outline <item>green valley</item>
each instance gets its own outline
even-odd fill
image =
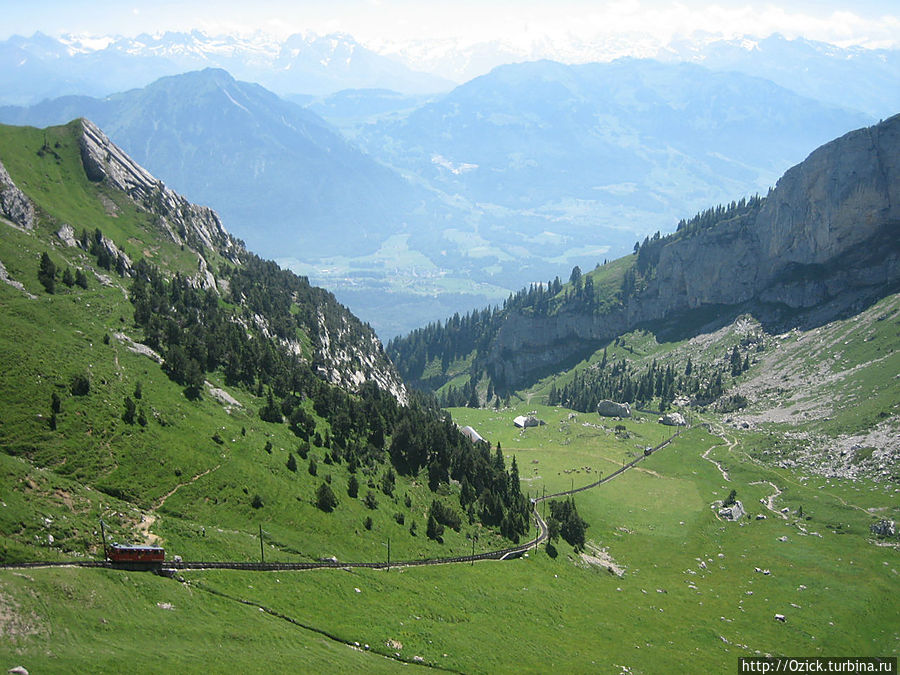
[[[246,251],[207,209],[189,204],[133,163],[88,121],[47,129],[0,127],[0,255],[0,663],[37,672],[118,672],[137,667],[150,672],[389,672],[422,668],[461,672],[733,672],[741,655],[895,656],[900,652],[900,608],[895,601],[900,573],[898,454],[900,298],[896,291],[895,219],[861,235],[833,273],[788,260],[784,268],[722,252],[765,249],[761,237],[782,238],[779,217],[748,224],[796,186],[798,171],[765,199],[703,213],[673,236],[649,239],[631,256],[523,290],[501,308],[475,311],[392,342],[386,353],[372,331],[326,292]],[[513,559],[407,566],[401,562],[496,551],[537,538],[531,508],[549,518],[554,506],[539,499],[592,484],[634,460],[641,461],[606,483],[552,500],[571,503],[587,525],[583,547],[557,535]],[[100,521],[111,540],[165,546],[170,573],[50,564],[104,559]],[[176,568],[175,556],[184,561],[334,563],[327,569],[261,571]],[[678,277],[671,270],[692,269],[702,245],[716,246],[735,283]],[[631,404],[628,416],[602,417],[596,405],[606,397]],[[389,568],[340,567],[349,562],[385,563]],[[896,119],[871,134],[887,137],[899,125]],[[473,441],[458,429],[469,426],[487,441]],[[858,253],[874,241],[890,245]]]

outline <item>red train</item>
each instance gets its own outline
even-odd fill
[[[165,552],[164,548],[155,546],[137,546],[114,543],[106,548],[106,555],[107,559],[114,563],[133,563],[150,565],[163,563],[165,556]]]

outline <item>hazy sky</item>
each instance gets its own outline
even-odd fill
[[[800,36],[844,45],[855,44],[882,47],[900,47],[900,3],[895,0],[855,0],[849,3],[832,0],[779,0],[775,2],[742,2],[734,0],[623,0],[613,1],[565,0],[446,0],[158,0],[151,1],[103,0],[1,0],[0,40],[15,34],[30,36],[37,30],[55,36],[64,33],[114,34],[133,36],[142,32],[183,31],[197,28],[211,34],[263,32],[282,38],[296,32],[347,32],[363,42],[372,44],[419,39],[458,38],[471,41],[502,37],[512,42],[530,42],[541,38],[564,39],[568,36],[585,39],[618,34],[646,34],[662,42],[697,31],[765,36],[777,31],[790,38]]]

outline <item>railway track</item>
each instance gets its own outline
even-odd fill
[[[538,497],[532,499],[533,510],[532,515],[538,530],[538,535],[526,543],[503,549],[470,555],[400,561],[362,562],[323,561],[311,562],[268,562],[204,561],[166,561],[150,568],[158,570],[206,570],[221,569],[255,571],[297,571],[317,569],[345,569],[356,568],[383,569],[473,562],[487,560],[506,560],[520,557],[546,540],[548,532],[547,524],[540,515],[537,506],[541,501],[568,496],[595,488],[613,479],[639,463],[655,452],[669,445],[681,433],[680,429],[666,440],[608,475],[590,484],[569,490]],[[21,569],[47,567],[85,567],[119,569],[148,569],[148,565],[115,563],[108,561],[83,560],[77,561],[26,562],[0,565],[0,569]]]

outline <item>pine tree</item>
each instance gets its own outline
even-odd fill
[[[316,504],[319,509],[327,513],[332,511],[338,506],[338,501],[331,488],[327,482],[323,482],[318,489],[316,495]]]
[[[438,522],[434,514],[430,512],[427,523],[426,535],[427,537],[436,541],[440,540],[444,531],[444,526]]]
[[[55,292],[55,284],[56,266],[45,251],[41,257],[38,275],[38,279],[44,287],[47,293],[52,294]]]
[[[135,423],[136,405],[130,396],[126,396],[124,400],[124,412],[122,418],[127,424],[131,425]]]
[[[736,345],[733,348],[731,355],[730,360],[731,373],[732,377],[736,377],[741,374],[742,370],[742,362],[739,351]]]
[[[372,490],[368,490],[364,500],[366,507],[374,511],[377,507],[377,498]]]

